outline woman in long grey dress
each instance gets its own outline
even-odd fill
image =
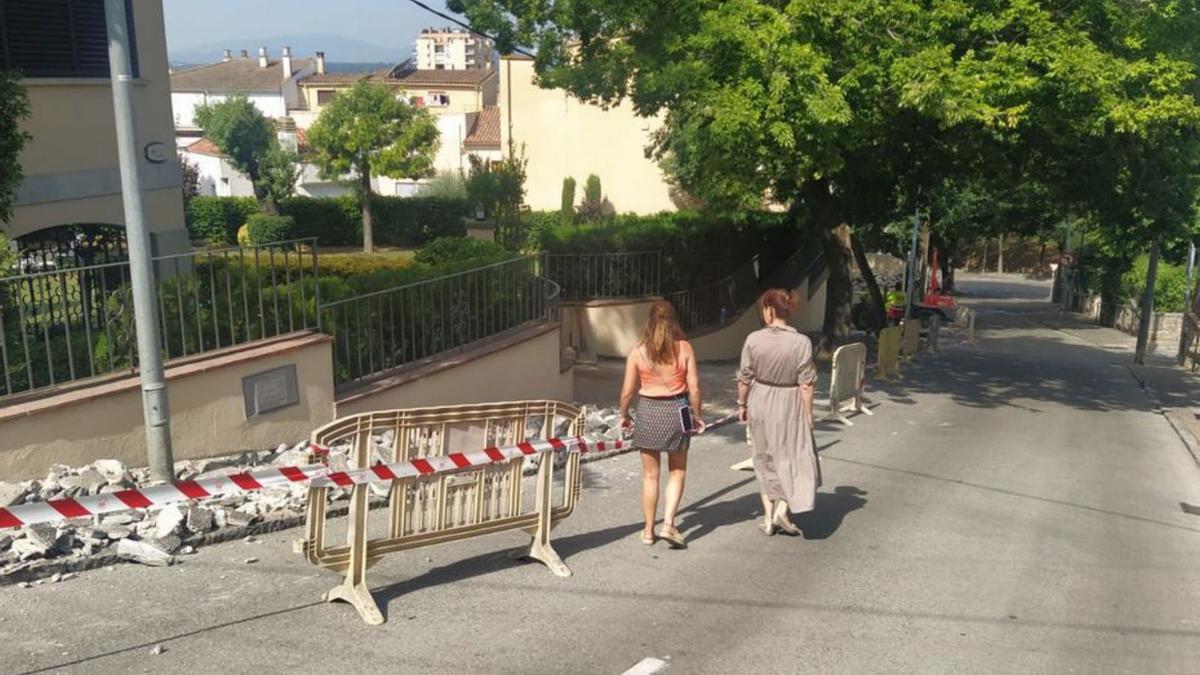
[[[748,422],[752,439],[753,463],[763,502],[764,516],[760,529],[768,536],[778,530],[793,535],[801,534],[787,513],[801,513],[813,510],[817,488],[820,484],[820,471],[813,435],[813,392],[816,375],[811,340],[787,323],[797,304],[786,290],[773,289],[766,292],[759,303],[765,327],[748,336],[743,347],[737,378],[739,417]]]

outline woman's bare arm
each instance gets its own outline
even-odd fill
[[[622,426],[628,426],[630,405],[638,386],[638,374],[636,362],[636,346],[627,356],[623,382],[620,394],[620,417]]]
[[[687,370],[687,380],[690,404],[695,416],[698,428],[702,428],[702,395],[698,370],[698,366],[694,352],[689,350],[686,366]]]

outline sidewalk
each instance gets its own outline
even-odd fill
[[[1155,403],[1186,445],[1196,462],[1200,465],[1200,419],[1195,402],[1200,400],[1200,375],[1177,365],[1174,356],[1175,345],[1157,345],[1157,349],[1147,354],[1145,365],[1138,366],[1133,363],[1136,338],[1116,329],[1098,326],[1076,314],[1064,314],[1059,318],[1052,319],[1053,327],[1091,345],[1119,353],[1124,357],[1123,364]]]

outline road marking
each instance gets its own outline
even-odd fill
[[[653,675],[664,670],[668,665],[666,661],[652,657],[646,657],[629,669],[625,671],[621,675]]]

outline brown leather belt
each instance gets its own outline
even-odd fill
[[[800,386],[799,383],[776,383],[763,380],[756,378],[754,381],[755,383],[777,388],[795,388]]]

